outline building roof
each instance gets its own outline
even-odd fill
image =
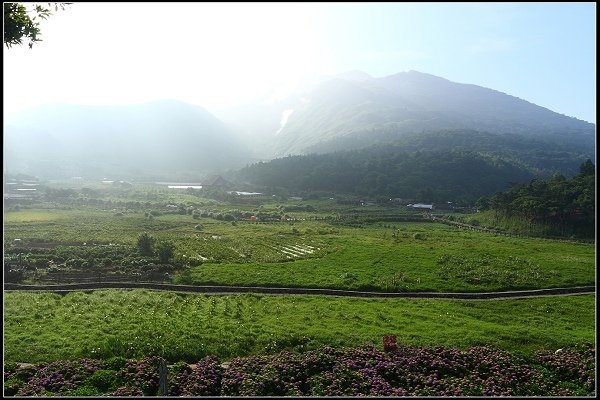
[[[415,204],[410,204],[407,206],[415,208],[420,208],[433,209],[433,204],[427,204],[417,203]]]

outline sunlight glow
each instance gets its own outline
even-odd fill
[[[41,23],[42,42],[29,49],[26,45],[4,50],[4,111],[10,112],[37,104],[56,102],[88,104],[119,104],[173,98],[214,110],[269,96],[281,97],[302,82],[324,75],[333,75],[358,69],[378,78],[413,69],[457,82],[474,84],[508,93],[560,113],[595,122],[595,5],[590,3],[536,4],[496,3],[482,4],[448,3],[74,3]]]

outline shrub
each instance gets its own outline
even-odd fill
[[[126,357],[115,356],[108,359],[105,364],[106,369],[117,371],[121,369],[126,365],[127,361]]]
[[[223,220],[228,221],[234,221],[235,219],[235,217],[231,214],[228,213],[223,215]]]
[[[84,385],[77,388],[68,393],[69,396],[80,397],[88,397],[93,396],[93,397],[102,395],[102,392],[98,389],[94,387]]]
[[[98,370],[85,381],[84,386],[90,386],[96,388],[102,392],[106,392],[112,389],[114,389],[118,386],[117,381],[117,372],[112,370]]]
[[[157,244],[156,249],[159,258],[162,263],[166,263],[172,258],[174,254],[175,248],[174,244],[168,241],[162,241]]]
[[[4,381],[4,395],[8,396],[12,396],[16,395],[20,388],[22,388],[25,383],[21,380],[15,377],[12,377]]]

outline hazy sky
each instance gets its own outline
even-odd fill
[[[273,85],[285,87],[304,77],[358,70],[380,77],[411,70],[433,74],[459,83],[471,83],[508,93],[560,113],[596,123],[596,3],[240,3],[114,3],[75,3],[41,23],[43,41],[30,48],[26,45],[4,49],[4,111],[10,112],[43,103],[62,102],[85,104],[137,103],[162,98],[180,99],[213,110],[242,102],[263,94]]]

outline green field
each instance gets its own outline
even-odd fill
[[[325,253],[321,256],[275,263],[206,263],[192,269],[186,282],[197,284],[252,285],[259,282],[267,286],[290,286],[392,291],[493,291],[587,285],[595,283],[594,245],[532,239],[514,238],[479,232],[461,231],[445,225],[425,223],[391,223],[386,228],[376,225],[364,229],[336,228],[320,235],[312,222],[295,224],[300,233],[265,237],[262,242],[284,240],[298,244],[311,243]]]
[[[195,361],[210,353],[225,358],[250,354],[273,353],[282,350],[300,351],[325,345],[336,346],[352,346],[371,342],[380,346],[383,334],[395,334],[401,344],[424,346],[440,345],[465,348],[478,345],[489,345],[530,354],[539,349],[555,349],[580,343],[593,343],[595,336],[595,296],[591,295],[513,300],[479,301],[387,299],[354,299],[320,296],[202,295],[167,293],[138,290],[100,290],[92,292],[74,292],[69,294],[5,292],[4,307],[4,362],[32,362],[81,357],[104,358],[112,356],[139,357],[150,354],[162,355],[172,361],[184,360]]]
[[[137,235],[147,231],[158,240],[169,240],[175,244],[175,262],[180,265],[197,265],[191,268],[181,268],[175,277],[175,282],[201,284],[248,285],[331,288],[384,291],[494,291],[591,285],[595,284],[595,245],[589,244],[531,238],[500,236],[478,231],[466,231],[446,225],[433,223],[399,222],[363,223],[359,228],[336,224],[328,220],[314,220],[315,215],[291,215],[295,221],[263,224],[240,221],[235,224],[208,218],[193,219],[190,215],[167,214],[148,220],[142,211],[130,211],[116,217],[115,211],[88,207],[69,209],[28,210],[5,213],[4,235],[6,248],[10,249],[13,240],[18,238],[27,243],[47,242],[51,246],[66,246],[62,253],[89,248],[94,244],[108,244],[134,250]],[[120,260],[111,260],[118,266]],[[201,223],[202,230],[195,229]]]
[[[168,276],[174,283],[325,288],[383,291],[481,292],[595,285],[595,245],[586,243],[498,235],[431,222],[415,222],[421,215],[402,206],[381,205],[365,207],[341,204],[331,199],[300,201],[270,200],[261,204],[230,204],[189,194],[142,186],[124,190],[94,188],[97,198],[76,196],[64,201],[35,201],[24,206],[12,205],[4,210],[4,259],[25,267],[25,284],[53,272],[88,272],[93,275],[134,272],[159,262],[157,256],[141,256],[136,245],[138,236],[146,231],[157,241],[168,241],[175,245]],[[81,357],[105,358],[113,356],[140,357],[156,353],[174,361],[195,361],[211,353],[223,358],[288,350],[302,351],[323,346],[352,346],[368,343],[381,344],[382,335],[393,334],[405,345],[463,347],[487,345],[530,354],[541,349],[551,350],[580,343],[593,343],[595,335],[595,295],[586,295],[487,301],[384,299],[357,299],[319,296],[207,295],[164,293],[140,290],[102,290],[61,294],[6,291],[4,303],[4,362],[32,362]],[[233,221],[223,220],[225,214],[275,215],[275,219],[255,222],[240,218]]]

